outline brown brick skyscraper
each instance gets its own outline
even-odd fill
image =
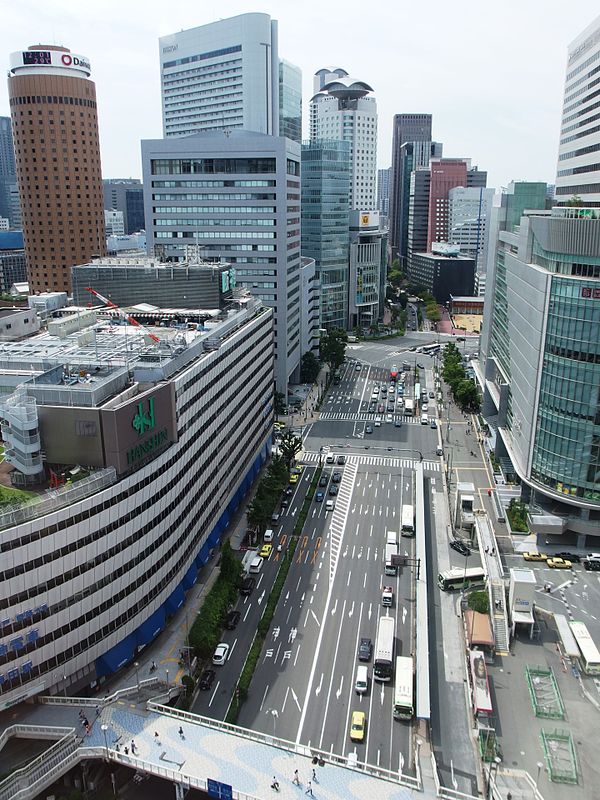
[[[25,248],[30,291],[71,291],[71,266],[88,262],[92,255],[106,253],[102,184],[95,85],[90,79],[89,60],[62,47],[37,45],[11,55],[8,83],[17,173],[20,194]]]

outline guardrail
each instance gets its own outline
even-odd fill
[[[116,691],[114,693],[103,698],[95,697],[78,697],[48,696],[44,695],[36,697],[36,703],[59,706],[96,707],[102,708],[120,699],[132,696],[138,694],[138,685],[124,688]],[[158,686],[165,683],[157,676],[149,678],[139,681],[139,690],[148,689],[155,685]],[[168,692],[171,692],[174,687],[170,687]]]

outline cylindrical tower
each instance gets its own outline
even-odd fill
[[[86,57],[71,53],[66,47],[38,45],[11,54],[8,83],[17,173],[20,193],[25,248],[30,291],[71,291],[71,266],[88,262],[94,254],[105,254],[106,246],[95,84],[90,79],[90,63]]]

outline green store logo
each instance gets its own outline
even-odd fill
[[[133,418],[132,426],[137,432],[139,436],[144,435],[147,431],[152,430],[155,426],[154,399],[153,397],[148,400],[148,410],[145,412],[143,402],[140,402],[137,407],[137,412]]]

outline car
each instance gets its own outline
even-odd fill
[[[303,471],[304,469],[304,465],[302,464],[295,464],[290,471],[291,473],[300,475]]]
[[[378,385],[375,385],[373,389],[373,394],[378,395],[380,390]]]
[[[202,673],[199,680],[199,686],[200,690],[205,691],[210,690],[214,681],[216,674],[214,670],[210,669],[205,669]]]
[[[532,561],[543,562],[548,560],[548,556],[545,554],[539,552],[535,552],[525,552],[522,554],[525,561]]]
[[[376,412],[376,404],[374,403],[370,403],[369,406],[369,412],[372,413]]]
[[[215,665],[225,665],[230,649],[230,645],[224,642],[217,645],[212,658],[212,663]]]
[[[388,388],[387,390],[387,386],[382,386],[381,389],[381,393],[383,394],[387,394]]]
[[[271,517],[271,523],[273,524],[277,524],[280,520],[280,513],[274,512]]]
[[[392,423],[393,421],[393,415],[390,413],[388,413],[385,419],[386,423]]]
[[[297,484],[299,479],[299,478],[298,474],[291,474],[289,477],[289,484]]]
[[[443,447],[440,445],[439,444],[436,448],[436,455],[438,456],[442,456],[443,454]]]
[[[328,482],[328,475],[326,474],[322,474],[320,478],[318,483],[319,487],[323,487],[327,486]]]
[[[381,427],[381,417],[376,417],[375,421],[374,423],[375,427]]]
[[[546,565],[551,568],[562,569],[570,569],[572,566],[572,562],[568,560],[561,558],[557,557],[547,558]]]
[[[367,425],[365,429],[365,433],[368,434],[372,434],[373,432],[373,428],[371,425]]]
[[[413,352],[416,351],[416,346],[413,346],[409,348],[409,351]]]
[[[241,613],[237,610],[233,610],[228,613],[225,622],[225,628],[228,630],[232,630],[236,628],[239,621],[241,617]]]
[[[394,594],[392,586],[383,586],[382,591],[381,602],[384,607],[392,607],[393,603]]]
[[[261,549],[259,553],[259,556],[265,559],[269,558],[271,554],[273,549],[273,545],[271,544],[264,544]]]
[[[326,511],[333,511],[335,506],[334,507],[334,502],[330,500],[327,500],[325,505]]]
[[[338,493],[338,486],[333,483],[332,483],[329,488],[328,493],[331,496],[336,496]]]
[[[396,418],[394,422],[394,426],[399,428],[402,426],[402,422],[401,420],[402,419]]]
[[[372,656],[372,642],[370,638],[365,637],[361,637],[358,650],[358,661],[370,661]]]
[[[437,428],[437,424],[436,420],[432,418],[430,422],[430,427],[431,429],[435,429]]]
[[[284,495],[288,497],[292,495],[294,491],[294,490],[291,486],[287,486],[284,490]]]
[[[364,740],[366,724],[366,716],[364,712],[358,711],[353,711],[352,713],[350,731],[350,739],[354,742],[361,742]]]
[[[333,453],[329,453],[326,458],[326,463],[329,464],[334,464],[335,462],[335,456]]]
[[[404,398],[401,396],[399,396],[396,402],[397,406],[402,407],[404,404]]]
[[[251,576],[247,576],[242,582],[240,586],[240,594],[247,595],[251,594],[254,589],[256,585],[256,579]]]
[[[453,539],[450,543],[450,547],[461,554],[465,556],[470,556],[471,552],[470,548],[460,539]]]
[[[285,509],[289,507],[289,503],[290,503],[289,499],[285,498],[283,500],[282,498],[280,505],[282,509]]]
[[[361,368],[361,366],[360,364],[356,364],[355,369],[355,371],[360,372]]]
[[[465,337],[461,336],[457,336],[459,337],[456,337],[456,341],[459,342],[463,342],[465,341]]]
[[[344,455],[339,455],[337,459],[337,464],[340,465],[344,465],[346,462],[346,456]]]
[[[428,412],[428,403],[426,402],[422,402],[421,410],[423,414]]]
[[[342,473],[338,471],[335,471],[332,476],[332,482],[335,483],[340,483],[342,478]]]
[[[583,561],[583,566],[585,570],[590,571],[600,571],[600,561],[592,559],[586,558]]]
[[[422,363],[418,363],[416,364],[417,368],[421,369],[425,369],[424,365]]]
[[[574,553],[566,552],[559,552],[555,553],[553,557],[557,557],[565,559],[570,561],[573,563],[580,563],[582,559],[580,555]]]
[[[433,391],[429,391],[429,397],[430,399],[434,399],[434,393]]]
[[[377,412],[380,414],[384,413],[385,409],[385,408],[384,404],[379,404],[377,408]]]
[[[317,502],[322,503],[324,498],[324,493],[321,491],[317,491],[315,495],[315,502]]]

